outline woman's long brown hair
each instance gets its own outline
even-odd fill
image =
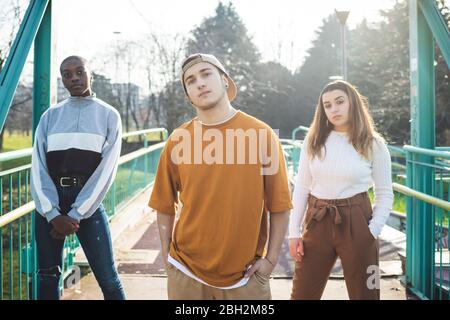
[[[349,140],[358,153],[362,155],[365,159],[370,159],[372,155],[372,148],[373,142],[375,137],[382,138],[376,131],[371,115],[369,115],[367,98],[360,94],[354,86],[345,81],[337,80],[326,85],[320,94],[317,105],[313,121],[310,127],[308,135],[308,152],[312,160],[316,155],[319,159],[323,156],[322,151],[325,147],[326,140],[333,129],[333,125],[327,121],[322,99],[324,93],[336,90],[340,90],[347,94],[349,102],[349,127],[348,134]]]

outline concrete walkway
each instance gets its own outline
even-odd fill
[[[120,215],[111,222],[111,231],[114,243],[115,257],[122,282],[128,299],[137,300],[167,300],[166,283],[166,276],[160,249],[159,236],[155,212],[146,206],[152,190],[148,189],[139,195],[126,207],[122,209]],[[406,239],[404,234],[386,226],[380,237],[380,244],[381,298],[391,300],[406,300],[405,289],[400,281],[403,276],[400,259],[397,253],[403,250]],[[290,298],[294,262],[290,257],[288,251],[288,243],[286,239],[281,252],[279,262],[272,275],[271,286],[273,299],[285,300]],[[82,252],[77,253],[76,262],[81,266],[82,274],[85,274],[76,285],[65,290],[63,299],[72,300],[91,300],[104,299],[101,292]],[[331,274],[322,299],[343,300],[348,299],[345,283],[342,276],[342,269],[338,260]]]

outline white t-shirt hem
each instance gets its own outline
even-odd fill
[[[250,278],[244,277],[239,281],[233,285],[225,287],[220,287],[209,284],[197,277],[189,271],[186,267],[176,260],[169,255],[168,256],[168,262],[171,264],[186,275],[195,280],[201,283],[215,288],[227,290],[241,287],[247,284],[247,283],[249,279]]]

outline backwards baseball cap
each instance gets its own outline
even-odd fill
[[[206,62],[214,66],[224,73],[228,80],[227,94],[230,101],[234,100],[237,94],[237,88],[235,83],[226,71],[224,67],[220,62],[214,55],[208,54],[198,53],[194,53],[196,54],[192,54],[185,59],[182,64],[181,80],[184,90],[187,96],[187,92],[184,81],[184,75],[187,70],[194,65],[201,62]]]

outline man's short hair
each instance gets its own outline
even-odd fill
[[[88,63],[87,59],[84,58],[80,56],[76,55],[70,55],[72,56],[67,57],[61,62],[60,66],[60,70],[61,70],[63,65],[69,61],[74,60],[78,60],[82,62],[86,67]]]

